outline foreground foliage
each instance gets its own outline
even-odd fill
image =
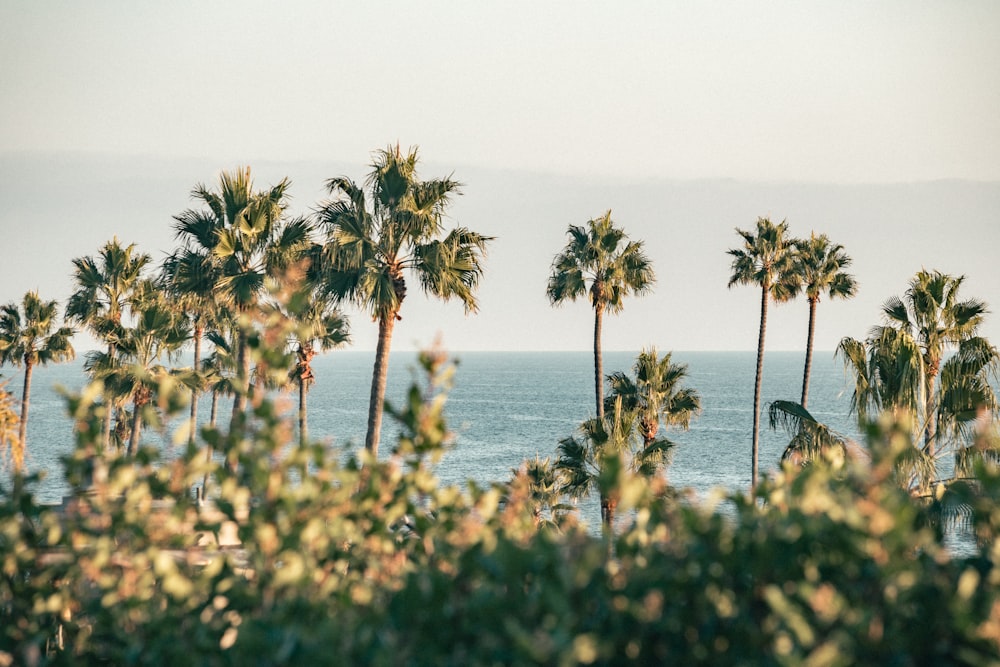
[[[101,434],[100,386],[69,401],[79,425],[77,450],[65,463],[73,495],[62,513],[38,503],[31,493],[37,479],[17,476],[11,488],[0,489],[0,664],[189,664],[222,665],[335,664],[749,664],[988,664],[1000,661],[1000,549],[991,538],[1000,527],[1000,474],[979,464],[975,480],[958,491],[969,510],[972,538],[961,557],[948,554],[932,512],[891,481],[896,456],[912,447],[913,428],[887,421],[870,427],[871,466],[836,467],[819,463],[759,484],[756,498],[730,495],[716,509],[676,499],[661,479],[630,475],[622,464],[599,483],[616,490],[621,516],[630,520],[618,533],[597,537],[569,515],[540,523],[530,475],[517,476],[506,489],[439,487],[431,467],[452,442],[443,416],[451,366],[438,354],[423,356],[428,381],[411,389],[405,404],[389,411],[402,430],[391,461],[334,457],[323,445],[298,445],[291,420],[282,418],[273,404],[256,400],[251,418],[230,433],[208,430],[204,437],[229,465],[191,449],[171,462],[142,447],[134,458],[97,458]],[[199,508],[189,491],[207,474],[212,504]]]

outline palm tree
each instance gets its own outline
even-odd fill
[[[891,297],[882,306],[885,324],[875,327],[864,343],[847,337],[839,344],[838,353],[844,356],[846,365],[854,373],[856,384],[852,405],[861,420],[867,420],[872,413],[887,409],[912,411],[922,426],[924,449],[932,458],[935,454],[939,420],[944,418],[950,431],[978,407],[969,401],[985,401],[992,411],[995,401],[986,375],[997,372],[997,351],[984,339],[976,335],[987,309],[985,302],[973,299],[959,301],[958,295],[964,276],[955,277],[936,271],[921,270],[912,279],[903,298]],[[947,352],[957,350],[946,377],[943,373],[942,364]],[[939,391],[936,385],[939,375],[943,380]]]
[[[850,298],[856,294],[857,284],[853,276],[842,271],[853,262],[840,244],[831,244],[825,233],[817,236],[814,232],[808,240],[800,238],[792,242],[795,248],[793,270],[799,277],[809,304],[809,318],[805,365],[804,369],[801,399],[801,406],[807,409],[809,384],[811,371],[817,305],[825,292],[830,298]]]
[[[196,371],[200,369],[202,360],[202,345],[206,331],[222,313],[223,307],[216,296],[211,255],[206,256],[182,248],[165,259],[162,268],[163,279],[171,294],[173,302],[189,319],[192,327],[193,353],[192,369]],[[205,388],[200,383],[192,388],[190,412],[190,425],[189,444],[194,445],[197,430],[199,393]]]
[[[443,236],[443,217],[453,195],[459,194],[460,184],[450,178],[422,181],[417,178],[418,155],[415,146],[403,154],[398,146],[376,151],[364,188],[345,177],[328,179],[326,186],[333,199],[321,203],[318,218],[326,233],[324,278],[324,288],[337,298],[352,301],[369,313],[378,323],[378,340],[372,380],[365,448],[376,457],[378,452],[392,334],[407,292],[405,275],[411,271],[426,293],[446,300],[457,297],[468,313],[477,311],[476,291],[483,272],[483,262],[489,238],[461,227],[453,229]]]
[[[19,368],[24,364],[24,375],[18,441],[22,451],[26,451],[27,443],[26,436],[32,373],[34,366],[73,360],[75,353],[70,340],[74,332],[72,328],[66,326],[56,327],[56,320],[58,316],[58,303],[54,301],[43,301],[35,291],[29,291],[24,296],[21,303],[12,302],[0,308],[0,364],[9,363]]]
[[[623,408],[622,399],[617,398],[613,407],[604,417],[588,419],[579,427],[580,438],[571,436],[559,441],[556,468],[563,476],[562,491],[573,497],[583,497],[595,490],[600,494],[601,519],[605,529],[611,534],[620,497],[615,480],[619,471],[651,477],[667,467],[672,459],[673,443],[664,438],[655,440],[647,445],[642,443],[638,427],[637,413]]]
[[[343,345],[350,340],[349,325],[342,313],[336,309],[333,300],[314,289],[306,291],[306,299],[296,308],[286,308],[286,316],[293,326],[293,336],[297,363],[289,373],[289,379],[296,383],[299,395],[299,409],[298,414],[300,443],[304,445],[308,439],[307,418],[307,390],[314,380],[314,373],[310,363],[318,351],[328,351]]]
[[[172,373],[159,362],[162,357],[172,355],[188,340],[190,333],[184,320],[162,295],[158,286],[148,280],[138,285],[132,300],[132,309],[136,317],[134,326],[122,327],[117,343],[115,358],[109,358],[102,352],[89,355],[87,366],[97,376],[131,399],[133,408],[126,455],[135,455],[142,426],[143,412],[156,393],[170,387],[167,378],[172,376],[187,385],[197,382],[195,373]]]
[[[646,447],[650,446],[659,432],[661,421],[668,427],[675,426],[685,429],[689,427],[691,419],[701,411],[701,397],[695,389],[680,387],[689,374],[687,364],[673,363],[669,352],[659,357],[655,348],[641,351],[633,367],[634,379],[621,371],[613,374],[609,378],[611,391],[605,402],[606,408],[612,408],[616,400],[621,399],[624,409],[637,412],[640,431]]]
[[[558,526],[562,518],[572,506],[561,503],[561,473],[548,458],[542,459],[537,454],[533,460],[527,459],[517,468],[511,470],[510,478],[505,488],[508,500],[522,494],[531,510],[536,528],[543,525]]]
[[[236,360],[233,354],[233,339],[237,336],[231,329],[231,323],[228,317],[224,316],[214,323],[214,328],[207,330],[206,337],[213,346],[213,350],[201,363],[200,378],[205,388],[212,393],[208,428],[216,429],[219,401],[221,396],[230,396],[236,394],[235,379]],[[213,456],[213,447],[206,444],[205,461],[211,463]],[[202,498],[206,497],[208,474],[203,476],[203,483],[200,491]]]
[[[174,228],[177,239],[183,243],[178,264],[191,270],[199,292],[208,284],[218,299],[246,318],[257,305],[265,291],[265,280],[274,277],[297,260],[308,246],[310,229],[308,222],[302,218],[286,222],[284,218],[290,183],[286,178],[269,189],[255,192],[249,166],[232,172],[221,171],[217,192],[199,183],[193,190],[192,197],[205,205],[207,210],[187,210],[176,216]],[[236,350],[238,387],[233,406],[233,420],[242,413],[250,384],[249,323],[241,322]]]
[[[793,256],[791,242],[787,235],[787,222],[775,224],[766,217],[757,219],[756,230],[735,230],[743,239],[743,247],[727,251],[733,258],[731,266],[732,273],[728,285],[731,289],[735,285],[758,285],[761,289],[760,323],[758,339],[754,400],[752,452],[752,489],[756,488],[758,477],[759,432],[761,411],[761,391],[768,302],[772,299],[777,302],[786,301],[794,296],[799,288],[793,268]]]
[[[74,268],[73,278],[76,290],[67,301],[66,318],[85,327],[106,344],[108,358],[114,358],[117,331],[127,310],[128,301],[143,271],[152,261],[148,254],[138,252],[135,244],[124,246],[115,238],[100,248],[97,257],[87,256],[73,260]],[[103,432],[102,445],[107,448],[110,443],[112,413],[110,396],[105,394],[106,409],[103,418]]]
[[[236,394],[235,377],[236,361],[233,351],[233,340],[236,336],[235,332],[230,332],[228,336],[220,329],[212,329],[207,332],[206,336],[213,346],[213,350],[201,363],[201,371],[207,388],[212,394],[209,423],[209,428],[215,428],[217,423],[218,403],[221,396],[231,396]]]
[[[547,286],[547,295],[552,305],[559,305],[568,300],[574,301],[588,293],[595,314],[593,339],[596,405],[597,418],[601,419],[604,414],[603,385],[604,381],[601,342],[603,316],[605,312],[618,313],[623,309],[623,299],[630,294],[643,294],[650,290],[655,280],[651,262],[643,250],[643,243],[628,241],[623,230],[615,227],[609,210],[602,216],[589,220],[586,227],[571,225],[568,230],[569,241],[562,251],[554,258]]]

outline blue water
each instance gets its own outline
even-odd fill
[[[446,411],[449,426],[457,435],[457,446],[445,455],[436,472],[444,484],[461,484],[470,479],[482,484],[505,480],[522,461],[537,456],[556,458],[557,442],[594,414],[592,354],[588,352],[488,353],[453,353],[458,366]],[[673,360],[689,364],[689,385],[701,392],[703,411],[688,431],[672,430],[665,434],[678,445],[668,475],[673,485],[690,488],[702,497],[716,487],[743,491],[750,485],[753,386],[756,356],[754,352],[674,352]],[[373,352],[332,352],[314,360],[316,381],[309,394],[309,436],[329,444],[332,449],[362,446],[365,434]],[[72,450],[72,421],[66,416],[64,399],[54,390],[57,385],[78,391],[86,381],[79,361],[35,370],[28,427],[27,467],[48,473],[39,493],[44,502],[58,502],[65,493],[59,458]],[[788,435],[766,428],[766,404],[776,399],[799,400],[803,354],[798,352],[771,352],[765,359],[760,464],[761,475],[777,468]],[[809,405],[815,416],[842,433],[855,437],[857,429],[848,414],[850,395],[842,365],[829,351],[815,353]],[[411,353],[399,353],[391,361],[387,399],[398,404],[414,376],[416,357]],[[604,354],[604,372],[630,371],[636,353],[608,352]],[[144,440],[162,447],[168,457],[174,450],[172,431],[182,426],[179,419],[161,433],[146,431]],[[19,400],[22,375],[8,368],[2,369],[10,390]],[[380,453],[387,457],[397,432],[386,419]],[[293,391],[282,399],[289,418],[294,420],[297,396]],[[210,402],[206,395],[199,404],[200,421],[208,421]],[[230,408],[223,400],[219,420],[227,424]]]

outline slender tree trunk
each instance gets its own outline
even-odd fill
[[[818,299],[809,298],[809,316],[806,354],[803,379],[801,400],[800,402],[803,408],[807,408],[809,384],[810,382],[815,324],[815,317]]]
[[[141,412],[142,406],[138,400],[133,402],[133,413],[131,429],[127,452],[127,457],[133,457],[136,451],[139,438],[139,434],[141,430]]]
[[[25,372],[24,376],[18,438],[22,454],[27,451],[26,442],[27,424],[29,408],[29,402],[33,367],[33,363],[25,358]]]
[[[379,334],[371,388],[368,424],[365,446],[367,450],[377,457],[380,438],[381,424],[384,406],[384,400],[387,382],[388,365],[392,334],[396,318],[394,312],[379,318]]]
[[[617,504],[617,498],[605,496],[601,496],[601,511],[602,521],[610,537],[614,534],[614,526]]]
[[[598,419],[603,419],[604,415],[603,384],[603,362],[602,357],[601,342],[603,311],[603,307],[595,305],[594,339],[593,343],[594,355],[595,381],[596,409]]]
[[[196,386],[192,391],[190,418],[191,427],[189,438],[189,444],[193,445],[195,441],[198,428],[197,424],[198,404],[199,392]],[[194,330],[194,352],[193,369],[195,373],[199,372],[201,351],[201,344],[204,331],[204,327],[199,317]]]
[[[769,285],[765,283],[762,287],[760,323],[757,356],[754,398],[753,432],[752,447],[752,473],[751,494],[756,489],[758,481],[759,436],[761,409],[761,393],[764,357],[765,336],[766,330]]]
[[[241,329],[237,335],[237,385],[233,405],[230,429],[234,427],[237,419],[245,409],[246,401],[250,384],[250,358],[246,333]]]
[[[105,413],[103,417],[102,426],[103,433],[102,438],[102,443],[105,451],[109,451],[111,443],[111,428],[113,408],[112,407],[113,400],[110,392],[105,390],[103,397],[105,405]],[[108,358],[113,364],[116,349],[114,344],[109,344],[108,351]]]
[[[306,380],[300,377],[298,382],[299,386],[299,409],[298,413],[299,425],[299,435],[300,445],[304,446],[308,440],[307,425],[307,393]]]
[[[219,392],[213,390],[210,412],[210,428],[215,428],[216,424],[218,404],[219,400]],[[208,474],[206,473],[203,478],[202,492],[202,499],[207,498],[207,492]],[[213,456],[213,450],[211,445],[206,445],[206,462],[210,463]]]
[[[925,410],[926,414],[925,449],[932,460],[935,455],[936,446],[937,412],[935,402],[935,395],[936,373],[928,373],[927,382]]]

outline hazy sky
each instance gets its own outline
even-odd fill
[[[395,142],[420,145],[425,177],[454,174],[466,187],[453,212],[457,222],[498,237],[491,252],[479,316],[466,319],[459,304],[433,305],[412,289],[396,334],[397,348],[426,344],[439,328],[451,349],[587,349],[590,313],[583,302],[552,311],[543,297],[549,263],[565,242],[565,229],[611,209],[618,224],[649,245],[660,279],[655,295],[627,303],[625,314],[605,330],[608,349],[754,349],[757,301],[750,288],[727,291],[728,249],[737,243],[734,227],[751,227],[759,214],[788,219],[794,233],[826,232],[852,254],[862,291],[851,304],[822,304],[819,346],[831,350],[842,335],[864,336],[885,297],[903,292],[906,279],[922,266],[969,275],[966,293],[1000,305],[995,256],[1000,246],[1000,8],[997,2],[342,2],[0,2],[0,222],[5,240],[0,277],[0,301],[7,302],[36,287],[51,299],[69,296],[70,258],[93,252],[114,233],[160,259],[171,247],[170,216],[191,205],[187,194],[196,182],[212,182],[219,170],[249,163],[263,186],[291,176],[296,212],[307,212],[322,195],[323,178],[345,174],[361,180],[373,149]],[[804,343],[805,303],[779,308],[768,349],[800,349]],[[355,316],[356,348],[374,347],[374,325]],[[1000,328],[992,320],[986,332],[1000,340]]]

